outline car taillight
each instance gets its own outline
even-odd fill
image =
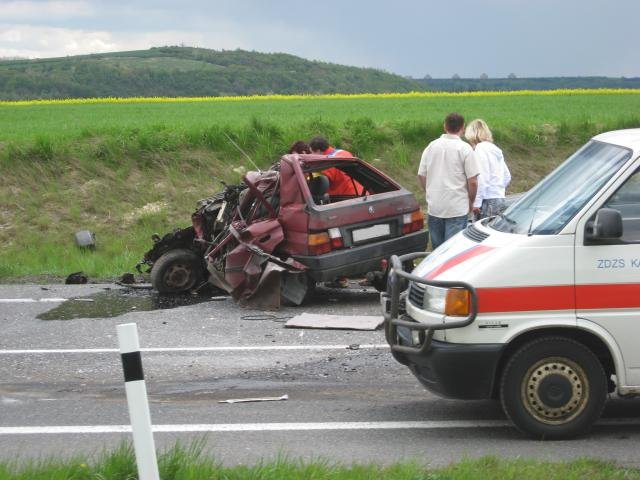
[[[328,233],[332,249],[339,249],[344,247],[343,239],[339,228],[329,228]]]
[[[322,233],[309,234],[308,239],[308,245],[309,253],[314,254],[323,254],[332,251],[331,240],[327,232],[320,232]]]
[[[419,210],[415,210],[417,211],[403,215],[403,222],[402,233],[405,234],[417,231],[422,230],[424,226],[424,214]]]

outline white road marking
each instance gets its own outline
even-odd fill
[[[312,350],[338,350],[351,349],[355,351],[359,350],[378,349],[388,349],[388,344],[364,344],[354,348],[349,345],[288,345],[246,346],[194,347],[168,347],[140,348],[142,352],[156,353],[169,352],[232,352],[255,351],[289,351]],[[0,350],[0,355],[51,354],[73,354],[77,353],[84,354],[119,353],[119,350],[115,348],[90,348],[88,349],[22,349]]]
[[[402,429],[419,429],[424,430],[447,429],[502,428],[512,426],[507,420],[442,420],[438,421],[394,421],[372,422],[331,422],[297,423],[201,424],[177,424],[155,425],[151,427],[154,433],[206,432],[256,432],[279,431],[310,431],[379,430]],[[44,426],[0,427],[0,435],[67,434],[86,434],[127,433],[131,432],[131,425],[79,425],[77,426]],[[601,426],[640,426],[640,420],[636,418],[604,419],[595,424]]]
[[[261,423],[239,424],[181,424],[153,425],[152,430],[156,433],[195,432],[248,432],[271,431],[303,431],[326,430],[359,430],[394,429],[427,429],[448,428],[503,427],[509,424],[505,421],[412,421],[397,422],[389,421],[387,422],[337,422],[315,423]],[[131,432],[131,425],[90,425],[88,426],[44,426],[22,427],[0,427],[0,435],[56,434],[123,433]]]
[[[0,298],[0,303],[26,303],[49,302],[64,302],[69,299],[63,298],[42,298],[38,299],[28,298],[16,298],[12,299]]]

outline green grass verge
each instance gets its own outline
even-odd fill
[[[346,465],[326,460],[307,461],[295,460],[282,456],[272,461],[264,461],[252,466],[241,466],[225,467],[218,461],[203,454],[204,442],[196,442],[186,447],[178,444],[161,454],[158,459],[160,477],[164,480],[323,480],[370,480],[374,479],[397,480],[479,480],[483,479],[522,480],[544,479],[549,480],[593,480],[640,479],[640,470],[591,459],[581,459],[565,462],[549,462],[518,458],[512,460],[489,457],[466,459],[442,468],[429,468],[417,462],[401,462],[386,466],[374,464],[356,464]],[[79,456],[66,460],[51,458],[41,460],[0,462],[0,480],[131,480],[138,479],[134,454],[130,446],[123,445],[112,452],[105,452],[90,460]]]
[[[226,137],[231,137],[264,169],[277,160],[293,141],[321,134],[381,169],[418,194],[416,172],[422,148],[441,133],[443,116],[453,109],[464,113],[467,118],[484,117],[493,128],[497,144],[503,148],[513,176],[510,192],[526,191],[588,138],[601,131],[640,125],[640,117],[625,112],[640,112],[640,95],[589,95],[458,97],[419,99],[395,98],[231,101],[227,102],[0,106],[0,280],[49,279],[82,270],[93,280],[115,278],[132,268],[151,245],[150,235],[188,225],[197,200],[220,190],[219,180],[236,183],[240,178],[237,168],[252,169],[251,165]],[[91,252],[82,252],[74,245],[73,234],[80,229],[96,232],[98,248]]]

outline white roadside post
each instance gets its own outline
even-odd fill
[[[159,474],[156,456],[155,445],[151,425],[151,421],[146,388],[142,366],[137,327],[135,323],[117,325],[117,331],[125,381],[125,387],[131,423],[138,474],[141,480],[159,480]]]

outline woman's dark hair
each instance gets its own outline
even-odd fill
[[[298,153],[299,154],[307,154],[311,153],[311,149],[307,143],[301,140],[299,140],[292,144],[288,152],[290,154]]]

